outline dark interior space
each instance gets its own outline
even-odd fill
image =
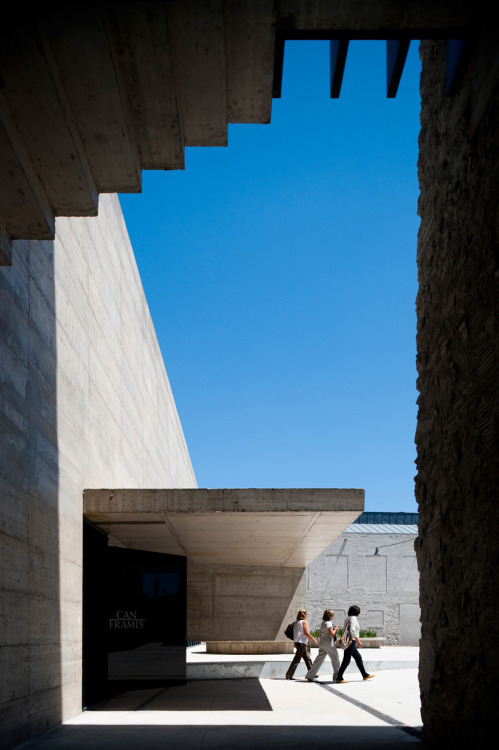
[[[84,526],[84,587],[83,674],[84,706],[90,706],[128,690],[164,687],[184,682],[186,678],[186,561],[183,557],[108,546],[107,536],[87,521]]]

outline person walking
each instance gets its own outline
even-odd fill
[[[364,681],[370,679],[374,678],[374,674],[368,674],[365,669],[362,657],[358,650],[363,647],[359,637],[359,626],[357,618],[360,613],[360,608],[354,604],[348,611],[348,616],[344,624],[343,635],[348,633],[351,640],[350,645],[345,649],[340,669],[335,683],[348,683],[343,678],[344,673],[350,662],[353,657],[362,676]]]
[[[339,666],[339,656],[334,641],[337,632],[339,628],[333,624],[334,611],[327,608],[324,612],[320,628],[319,641],[319,652],[312,666],[306,674],[306,680],[312,682],[327,656],[329,655],[333,670],[333,682],[337,681]]]
[[[317,645],[318,641],[310,634],[308,624],[306,619],[308,615],[307,610],[302,609],[298,611],[296,623],[295,621],[293,628],[293,638],[296,651],[295,655],[286,673],[286,680],[292,680],[301,657],[305,662],[309,671],[312,667],[312,663],[307,651],[308,641],[311,640]]]

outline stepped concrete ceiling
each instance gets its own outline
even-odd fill
[[[361,514],[364,506],[364,491],[360,489],[159,489],[155,490],[85,490],[84,495],[84,516],[109,534],[111,543],[129,548],[186,556],[189,561],[196,564],[293,567],[304,568],[311,562]]]
[[[404,49],[396,43],[398,38],[459,37],[469,25],[475,5],[467,0],[306,0],[169,0],[162,2],[91,2],[39,3],[28,11],[23,3],[3,3],[0,51],[0,264],[10,264],[12,239],[53,239],[56,216],[94,216],[97,212],[100,192],[140,192],[142,169],[183,169],[185,146],[227,146],[227,123],[270,123],[272,93],[279,94],[284,39],[299,38],[343,39],[334,73],[338,93],[348,38],[391,38],[392,75],[395,80],[403,68]]]

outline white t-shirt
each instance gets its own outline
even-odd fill
[[[332,621],[323,621],[321,622],[320,631],[320,635],[321,639],[324,639],[324,641],[331,641],[331,636],[329,632],[329,628],[333,628],[334,626]]]
[[[305,633],[303,627],[304,620],[299,620],[294,623],[293,631],[294,639],[294,643],[301,643],[308,644],[308,637]]]

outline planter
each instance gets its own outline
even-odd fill
[[[364,648],[379,648],[386,639],[383,637],[361,637],[360,640]]]
[[[206,653],[211,654],[255,655],[276,654],[291,654],[295,651],[293,642],[289,640],[283,641],[277,641],[206,641]]]

